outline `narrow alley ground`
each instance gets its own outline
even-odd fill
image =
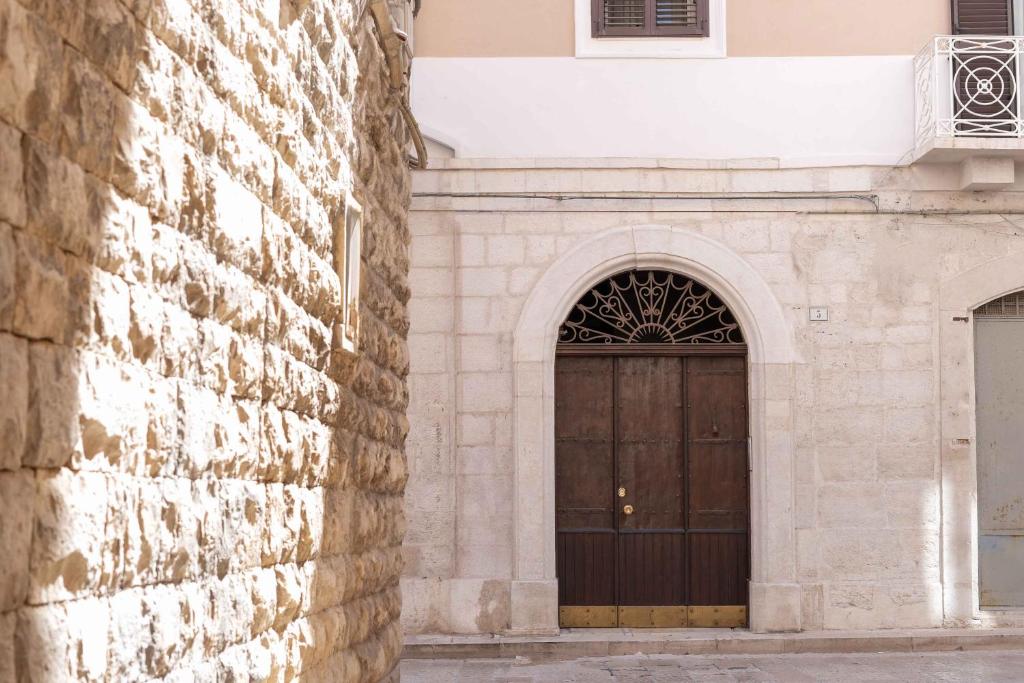
[[[803,654],[764,656],[703,656],[645,655],[587,658],[558,662],[532,662],[526,659],[404,660],[401,667],[403,683],[667,683],[681,681],[764,682],[797,683],[825,681],[834,682],[958,682],[962,681],[1013,682],[1024,681],[1024,651],[981,652],[864,654]]]

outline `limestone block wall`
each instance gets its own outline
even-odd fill
[[[754,567],[785,588],[751,605],[766,623],[810,629],[925,627],[986,622],[976,613],[970,402],[970,325],[963,322],[973,306],[1024,286],[1024,184],[999,193],[959,193],[956,167],[780,169],[767,160],[728,163],[559,160],[450,160],[416,176],[412,219],[411,390],[404,623],[411,632],[488,632],[550,628],[556,596],[542,582],[555,579],[549,552],[553,521],[538,535],[522,520],[548,514],[554,505],[541,485],[522,491],[522,464],[539,462],[538,443],[523,438],[540,414],[515,396],[549,396],[551,378],[517,371],[523,342],[514,337],[529,296],[561,299],[565,291],[535,291],[538,281],[583,250],[598,264],[642,251],[655,235],[694,235],[744,264],[778,303],[796,359],[766,367],[769,385],[787,390],[764,396],[762,419],[768,455],[765,482],[793,488],[776,515],[752,521],[763,537],[787,540],[754,547]],[[810,323],[809,306],[828,306],[830,322]],[[552,468],[524,479],[542,483]],[[544,564],[544,576],[528,573]]]
[[[391,676],[400,650],[401,497],[405,481],[408,264],[406,133],[386,81],[381,51],[357,0],[0,0],[0,642],[0,681],[269,680],[375,681]],[[350,190],[364,206],[360,346],[358,355],[332,353],[332,327],[340,318],[340,284],[331,253]]]

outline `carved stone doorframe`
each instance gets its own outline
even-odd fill
[[[511,596],[511,631],[519,633],[550,633],[558,631],[558,598],[555,565],[554,430],[554,365],[558,328],[573,305],[591,286],[623,270],[642,268],[663,269],[691,277],[713,290],[737,317],[748,343],[750,363],[751,521],[752,580],[750,595],[750,625],[754,631],[792,631],[801,629],[801,589],[796,582],[794,506],[794,462],[792,422],[795,366],[798,362],[792,330],[768,285],[748,263],[721,243],[686,230],[656,224],[618,228],[591,236],[557,261],[542,276],[526,302],[517,325],[514,343],[514,425],[515,491],[513,577]]]
[[[940,428],[940,454],[943,606],[945,623],[950,626],[962,626],[973,622],[987,626],[1024,626],[1024,610],[981,611],[979,604],[977,498],[977,478],[974,310],[984,304],[1024,288],[1024,253],[1016,253],[986,263],[941,283],[939,296]]]

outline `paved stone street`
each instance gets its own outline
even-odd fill
[[[585,658],[562,662],[532,662],[522,658],[515,660],[404,660],[401,670],[403,683],[447,683],[456,681],[470,683],[667,683],[679,681],[724,681],[797,683],[823,681],[846,682],[872,681],[899,682],[922,681],[960,681],[1013,682],[1024,681],[1024,651],[1006,652],[970,652],[907,654],[802,654],[767,656],[686,656],[664,655]]]

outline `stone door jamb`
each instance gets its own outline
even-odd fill
[[[511,595],[511,631],[517,633],[550,633],[558,631],[558,602],[555,564],[554,437],[554,365],[557,330],[570,309],[589,288],[613,274],[629,268],[653,268],[673,271],[697,280],[712,289],[727,304],[740,323],[748,343],[750,371],[751,533],[752,572],[750,616],[753,631],[791,631],[800,629],[801,596],[795,570],[793,413],[795,350],[791,328],[771,290],[757,272],[737,254],[716,241],[687,230],[657,224],[618,228],[590,236],[553,264],[542,276],[524,304],[514,338],[514,459],[515,469],[513,577]]]
[[[982,611],[980,607],[978,564],[977,481],[974,324],[973,311],[983,304],[1024,289],[1024,253],[1017,253],[988,262],[940,283],[939,310],[940,445],[942,569],[944,620],[947,626],[965,626],[973,622],[987,626],[1024,626],[1024,610]]]

